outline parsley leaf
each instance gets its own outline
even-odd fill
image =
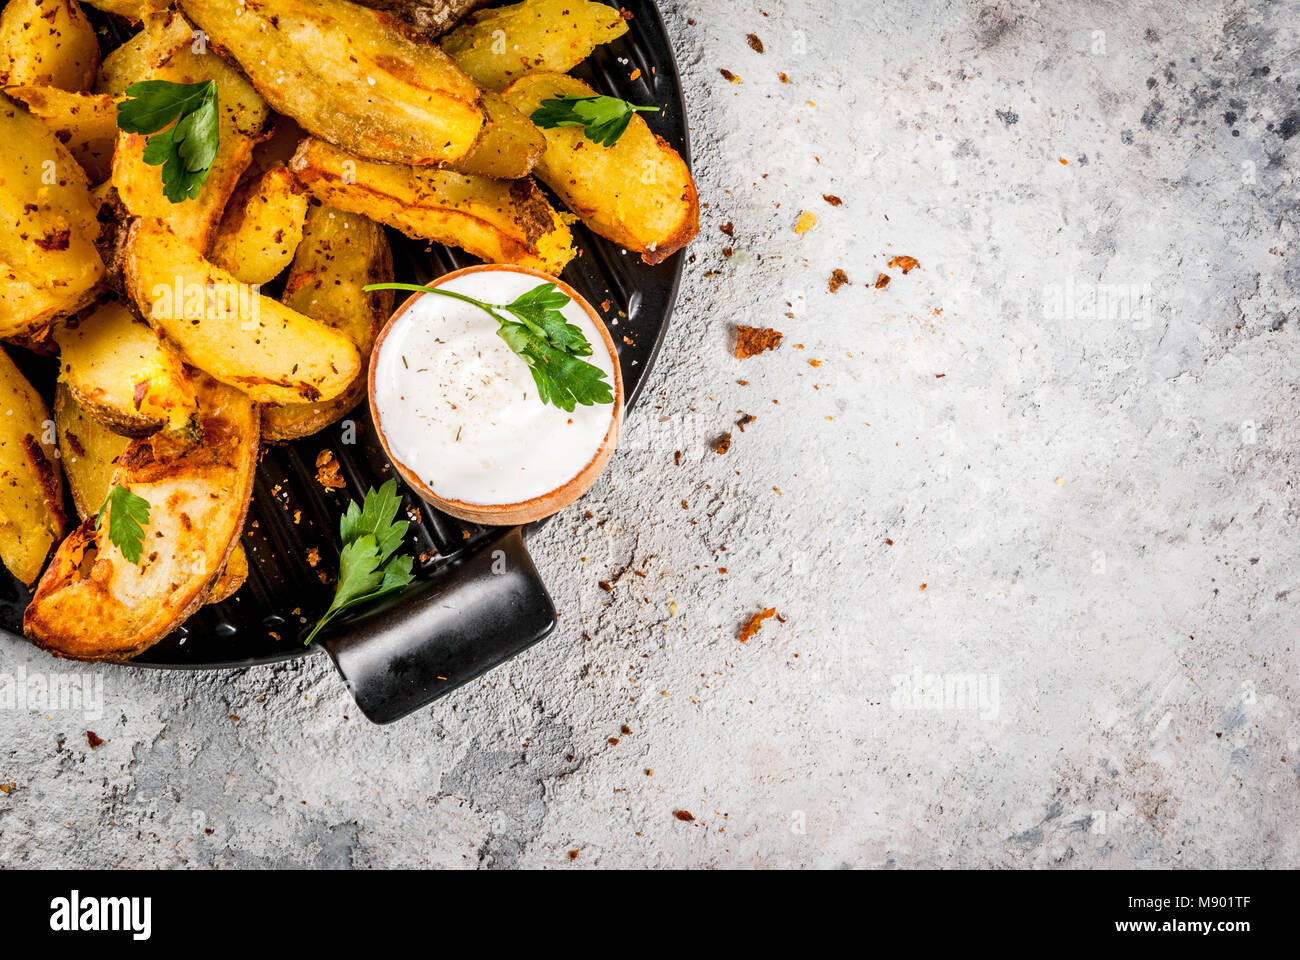
[[[530,118],[537,127],[546,128],[583,126],[586,138],[608,147],[612,146],[623,136],[635,112],[658,112],[658,107],[638,106],[617,98],[608,96],[579,96],[567,94],[544,100]]]
[[[118,547],[124,558],[133,564],[138,564],[143,551],[144,526],[148,525],[150,517],[150,503],[119,484],[115,484],[98,512],[96,519],[96,530],[101,525],[106,510],[109,514],[109,540]]]
[[[164,195],[174,204],[197,196],[215,159],[219,145],[218,88],[215,80],[191,84],[181,84],[158,80],[133,83],[125,91],[129,98],[117,105],[117,126],[125,132],[148,135],[142,158],[146,164],[163,167],[161,174]]]
[[[363,291],[388,289],[424,292],[457,299],[481,308],[499,323],[498,334],[514,353],[521,357],[529,366],[542,403],[550,403],[570,413],[576,406],[612,403],[615,395],[604,370],[579,358],[592,355],[592,347],[580,328],[566,322],[560,310],[571,300],[551,283],[540,284],[508,304],[490,304],[462,294],[440,288],[401,283],[367,285]],[[498,310],[516,317],[516,321],[507,320]]]
[[[377,493],[372,487],[366,495],[362,506],[352,501],[340,521],[342,548],[340,554],[340,571],[333,600],[324,614],[306,638],[305,644],[310,644],[320,630],[341,612],[390,594],[408,585],[414,578],[412,557],[406,554],[395,555],[409,526],[409,521],[395,521],[401,502],[397,494],[396,480],[388,480]]]

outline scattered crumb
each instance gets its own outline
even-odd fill
[[[919,262],[913,257],[904,255],[900,255],[891,259],[887,265],[889,268],[900,267],[903,273],[907,274],[914,268],[919,267]]]
[[[94,732],[88,730],[86,733],[87,741],[91,750],[95,749],[102,745],[105,741]]]
[[[761,40],[757,35],[751,33],[747,35],[747,42],[751,49],[760,54],[765,52],[764,46]]]
[[[309,566],[314,568],[320,563],[320,554],[318,548],[313,547],[308,549],[306,556]]]
[[[346,485],[344,479],[339,475],[340,465],[331,449],[325,448],[320,451],[315,461],[317,481],[326,489],[343,489]]]
[[[757,419],[754,415],[746,413],[735,423],[742,433],[745,431],[745,427]]]
[[[789,78],[787,74],[782,71],[779,75],[780,82],[784,84],[790,82]]]
[[[770,328],[759,328],[743,326],[738,326],[735,356],[741,360],[778,347],[782,339],[782,333]]]
[[[823,199],[829,204],[834,207],[841,206],[843,202],[841,198],[832,194],[823,194]]]
[[[720,455],[726,454],[729,450],[731,444],[732,434],[729,432],[722,435],[715,445],[715,452]]]
[[[580,851],[576,849],[567,851],[567,855],[569,860],[575,860],[578,858]]]
[[[832,273],[828,282],[828,288],[830,293],[835,293],[841,287],[850,282],[848,275],[843,269],[836,268]]]
[[[776,612],[775,608],[768,608],[753,615],[744,625],[739,632],[738,637],[740,642],[745,643],[755,635],[760,629],[763,621],[774,616]]]
[[[730,221],[721,225],[720,228],[721,232],[730,237],[734,237],[734,223]]]
[[[693,822],[695,819],[693,815],[688,811],[684,810],[677,810],[673,812],[674,817],[685,822]]]
[[[629,81],[635,81],[641,77],[642,72],[639,68],[635,68],[632,72],[628,77]]]
[[[888,285],[891,279],[890,276],[884,273],[880,273],[876,279],[874,286],[877,289],[882,289]]]
[[[818,221],[816,215],[811,212],[805,210],[801,214],[796,224],[794,229],[796,233],[801,235],[808,232],[815,227]]]
[[[741,81],[740,77],[725,68],[720,68],[720,73],[725,79],[734,84],[740,83]]]

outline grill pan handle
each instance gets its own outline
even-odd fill
[[[491,669],[549,635],[557,626],[555,607],[525,548],[521,527],[502,531],[478,548],[445,564],[432,578],[348,626],[346,630],[323,642],[364,716],[382,725],[402,718]]]

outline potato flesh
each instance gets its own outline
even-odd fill
[[[392,162],[424,165],[452,161],[466,155],[475,145],[485,120],[478,89],[437,45],[410,39],[400,22],[388,14],[339,0],[243,0],[184,0],[182,8],[222,51],[239,63],[256,88],[277,112],[293,118],[306,130],[360,156]]]
[[[65,145],[86,173],[90,183],[99,183],[107,179],[111,171],[112,157],[118,133],[114,100],[111,96],[70,92],[47,86],[20,86],[6,89],[8,95],[24,103],[29,113],[38,117],[61,143]]]
[[[294,157],[290,168],[322,203],[368,216],[415,237],[459,247],[488,262],[518,264],[558,275],[575,254],[569,227],[530,180],[500,181],[443,170],[373,162],[354,157],[321,140],[305,140]]]
[[[544,151],[546,142],[540,130],[528,119],[496,93],[485,91],[482,96],[487,119],[480,139],[470,154],[448,165],[450,169],[467,174],[505,180],[519,179],[529,174]]]
[[[108,495],[119,459],[130,443],[130,439],[114,432],[87,412],[64,383],[60,383],[56,390],[54,417],[57,430],[59,451],[70,490],[79,516],[83,520],[96,514]]]
[[[112,181],[126,209],[134,216],[158,218],[198,251],[206,253],[229,200],[251,161],[253,149],[270,115],[265,102],[235,68],[210,52],[200,54],[194,51],[193,27],[177,14],[150,17],[145,26],[150,38],[147,59],[150,65],[146,75],[137,78],[192,84],[214,79],[218,84],[219,146],[215,159],[197,196],[174,204],[163,194],[161,166],[145,165],[143,156],[147,135],[120,132],[113,162]]]
[[[698,195],[686,163],[667,143],[653,134],[640,116],[634,116],[621,138],[609,148],[587,139],[582,127],[560,127],[543,130],[548,146],[534,171],[590,229],[641,255],[646,262],[657,263],[687,244],[698,232]],[[503,95],[524,114],[529,116],[546,100],[564,95],[593,96],[597,92],[579,79],[552,73],[534,73],[512,84]]]
[[[191,381],[184,373],[181,357],[146,324],[138,321],[124,304],[110,301],[74,325],[61,326],[53,336],[60,349],[60,376],[82,405],[112,429],[131,436],[146,435],[162,428],[181,430],[189,428],[197,413],[197,401]]]
[[[261,284],[268,283],[290,265],[302,236],[309,201],[288,168],[280,167],[271,170],[239,191],[228,207],[212,245],[212,262],[243,282]]]
[[[277,403],[329,400],[346,390],[360,372],[360,355],[347,337],[267,297],[205,260],[156,220],[136,220],[129,231],[123,255],[126,286],[142,315],[177,347],[188,361],[217,379],[239,388],[260,402]]]
[[[62,535],[65,525],[62,503],[61,474],[53,422],[40,396],[19,371],[7,352],[0,348],[0,560],[22,583],[31,584],[39,576],[51,548]]]
[[[87,91],[94,81],[100,62],[99,43],[94,31],[77,3],[67,0],[8,0],[0,16],[0,86],[19,85],[48,85],[71,91]]]
[[[93,243],[99,228],[85,173],[43,122],[0,94],[0,141],[8,146],[0,152],[0,339],[27,335],[60,316],[84,306],[92,298],[104,274],[104,265]]]
[[[515,80],[535,70],[567,72],[587,58],[597,46],[611,41],[627,32],[628,27],[617,8],[590,0],[526,0],[521,3],[484,10],[472,15],[461,25],[441,39],[441,46],[469,76],[490,90],[501,91]]]
[[[104,57],[94,87],[94,93],[115,96],[123,96],[127,86],[146,77],[149,66],[149,52],[152,38],[150,31],[146,29],[137,33]]]
[[[391,251],[383,228],[366,217],[322,205],[310,209],[303,238],[287,279],[283,298],[286,305],[347,335],[359,351],[365,369],[379,329],[393,311],[393,290],[365,292],[361,288],[370,283],[386,282],[392,278]],[[366,378],[360,375],[350,388],[332,401],[266,407],[263,412],[262,436],[269,441],[282,441],[310,435],[337,421],[365,396]]]
[[[62,543],[38,585],[24,618],[24,633],[38,645],[64,657],[91,660],[127,660],[156,643],[202,604],[233,553],[251,495],[258,451],[258,408],[245,394],[196,373],[203,443],[186,443],[162,434],[130,442],[112,478],[152,505],[140,564],[129,563],[108,537],[111,515],[97,527],[93,518],[85,520]]]

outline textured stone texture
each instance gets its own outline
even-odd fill
[[[1299,3],[895,3],[672,0],[664,5],[688,87],[704,216],[675,323],[621,453],[594,493],[547,528],[532,547],[563,614],[563,634],[406,721],[383,729],[365,723],[324,657],[237,673],[173,674],[104,667],[105,716],[0,711],[0,856],[4,864],[259,866],[1299,866],[1296,493],[1297,165]],[[730,356],[736,322],[782,329],[780,349],[742,362]],[[5,672],[50,670],[50,660],[17,641],[0,641]],[[744,645],[737,629],[766,606],[779,611]],[[1098,288],[1113,301],[1098,320],[1087,305]],[[911,695],[937,677],[950,696]],[[899,254],[920,260],[908,274],[886,264]],[[804,235],[793,230],[803,209],[819,218]],[[851,282],[828,293],[834,268]],[[974,704],[953,696],[970,679]]]

